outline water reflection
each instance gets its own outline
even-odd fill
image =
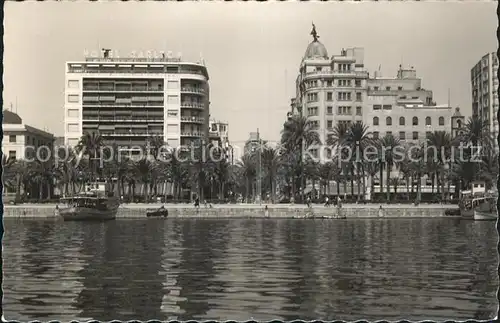
[[[319,319],[330,320],[383,319],[441,320],[486,319],[493,317],[496,310],[497,262],[495,224],[490,222],[457,221],[448,219],[315,221],[297,220],[189,220],[177,219],[121,220],[104,223],[68,223],[56,221],[30,221],[4,220],[6,231],[4,238],[4,311],[6,318],[24,321],[36,319],[80,320],[93,319],[101,320],[196,319],[268,320]]]

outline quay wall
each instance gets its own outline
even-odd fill
[[[457,208],[457,205],[423,205],[419,206],[405,205],[384,205],[381,212],[378,205],[344,205],[341,210],[341,214],[349,218],[374,218],[382,216],[386,218],[418,218],[441,217],[445,216],[444,212],[448,208]],[[264,205],[218,205],[211,208],[200,207],[199,209],[186,205],[182,206],[174,205],[165,205],[169,212],[169,217],[184,218],[254,218],[265,217]],[[339,210],[335,207],[325,207],[321,205],[316,205],[310,210],[302,205],[290,205],[286,206],[278,205],[268,205],[268,215],[272,218],[283,218],[302,217],[310,215],[311,210],[315,217],[320,217],[324,216],[329,217],[336,216]],[[55,218],[55,205],[4,205],[4,218]],[[146,213],[147,209],[159,207],[159,205],[144,205],[137,204],[133,205],[121,205],[116,218],[129,218],[129,219],[146,217]]]

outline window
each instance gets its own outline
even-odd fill
[[[15,135],[9,135],[9,142],[12,143],[16,143],[17,139],[17,136]]]
[[[79,116],[79,110],[77,109],[68,109],[67,114],[68,117],[74,118],[78,118]]]
[[[16,159],[16,151],[14,150],[10,151],[9,152],[8,159]]]
[[[327,128],[332,128],[333,126],[333,121],[332,120],[328,120],[327,123]]]
[[[432,125],[431,124],[431,118],[430,117],[426,117],[425,121],[425,125],[428,126]]]
[[[413,132],[412,135],[412,139],[414,140],[418,140],[418,136],[419,138],[418,133],[419,132]]]
[[[318,108],[316,107],[310,107],[306,110],[308,111],[308,116],[317,116],[318,114]]]
[[[362,115],[362,108],[361,106],[357,106],[356,109],[356,115],[360,115],[358,116]]]
[[[398,90],[401,90],[399,91],[403,90],[403,87],[402,86],[398,86]]]
[[[177,81],[167,81],[167,89],[178,89],[179,87],[179,82]]]
[[[68,124],[67,125],[67,132],[73,133],[74,132],[78,132],[79,130],[79,125],[75,123],[70,123]]]
[[[339,92],[338,95],[338,100],[341,101],[350,101],[351,99],[351,93],[349,92]]]
[[[386,110],[392,110],[392,105],[383,105],[383,109]]]
[[[400,117],[399,120],[399,125],[404,126],[405,124],[405,118],[404,117]]]
[[[176,95],[168,95],[167,98],[167,103],[170,104],[178,104],[179,102],[179,97]]]
[[[358,92],[356,94],[356,101],[362,101],[362,93]]]
[[[167,116],[170,117],[177,117],[178,115],[178,111],[176,110],[168,110],[167,112]]]
[[[327,101],[332,101],[333,99],[333,93],[331,92],[327,92]]]
[[[391,87],[390,86],[386,86],[386,90],[389,91],[391,90]]]
[[[380,110],[382,107],[382,105],[373,105],[373,110]]]
[[[403,131],[399,132],[399,139],[401,140],[405,140],[406,138],[405,133],[406,132]]]
[[[392,118],[391,117],[387,117],[386,120],[386,125],[390,126],[391,124],[392,126]]]
[[[412,125],[414,126],[418,126],[418,117],[413,117],[412,121]]]
[[[77,89],[79,86],[79,81],[77,80],[68,80],[68,88]]]
[[[444,126],[445,120],[443,119],[445,118],[441,116],[440,118],[439,116],[439,124],[440,126]]]
[[[78,103],[79,101],[79,95],[77,94],[72,94],[68,95],[68,102],[71,103]]]
[[[333,107],[332,106],[328,106],[327,109],[327,114],[333,114]]]
[[[373,125],[378,126],[379,124],[379,118],[378,117],[374,117],[373,120]]]
[[[361,87],[361,80],[355,80],[355,86],[357,87]]]
[[[378,139],[379,137],[379,132],[375,131],[374,133],[373,131],[373,139]]]
[[[308,93],[307,96],[307,102],[317,102],[318,100],[318,94],[316,93]]]

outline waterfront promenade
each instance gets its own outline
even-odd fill
[[[191,204],[129,203],[121,205],[116,218],[145,218],[146,210],[157,208],[163,205],[169,210],[169,217],[225,218],[257,218],[266,216],[265,206],[268,207],[267,216],[275,218],[285,218],[311,216],[324,217],[332,217],[338,215],[338,208],[334,206],[326,207],[322,204],[313,204],[311,209],[302,204],[231,204],[224,204],[202,205],[197,209]],[[442,204],[421,204],[417,206],[410,204],[342,204],[342,214],[349,218],[371,218],[376,217],[399,218],[414,218],[443,217],[446,209],[457,209],[458,205]],[[4,205],[4,218],[45,218],[54,217],[54,210],[57,204],[22,204],[18,205]]]

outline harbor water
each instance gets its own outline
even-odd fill
[[[116,220],[103,223],[57,221],[53,219],[4,219],[3,260],[3,311],[6,319],[22,321],[41,320],[147,320],[151,319],[208,320],[336,319],[350,321],[360,319],[377,320],[381,319],[438,320],[490,319],[497,314],[497,234],[494,221],[478,222],[443,218],[401,219],[294,220],[290,219],[177,219]]]

